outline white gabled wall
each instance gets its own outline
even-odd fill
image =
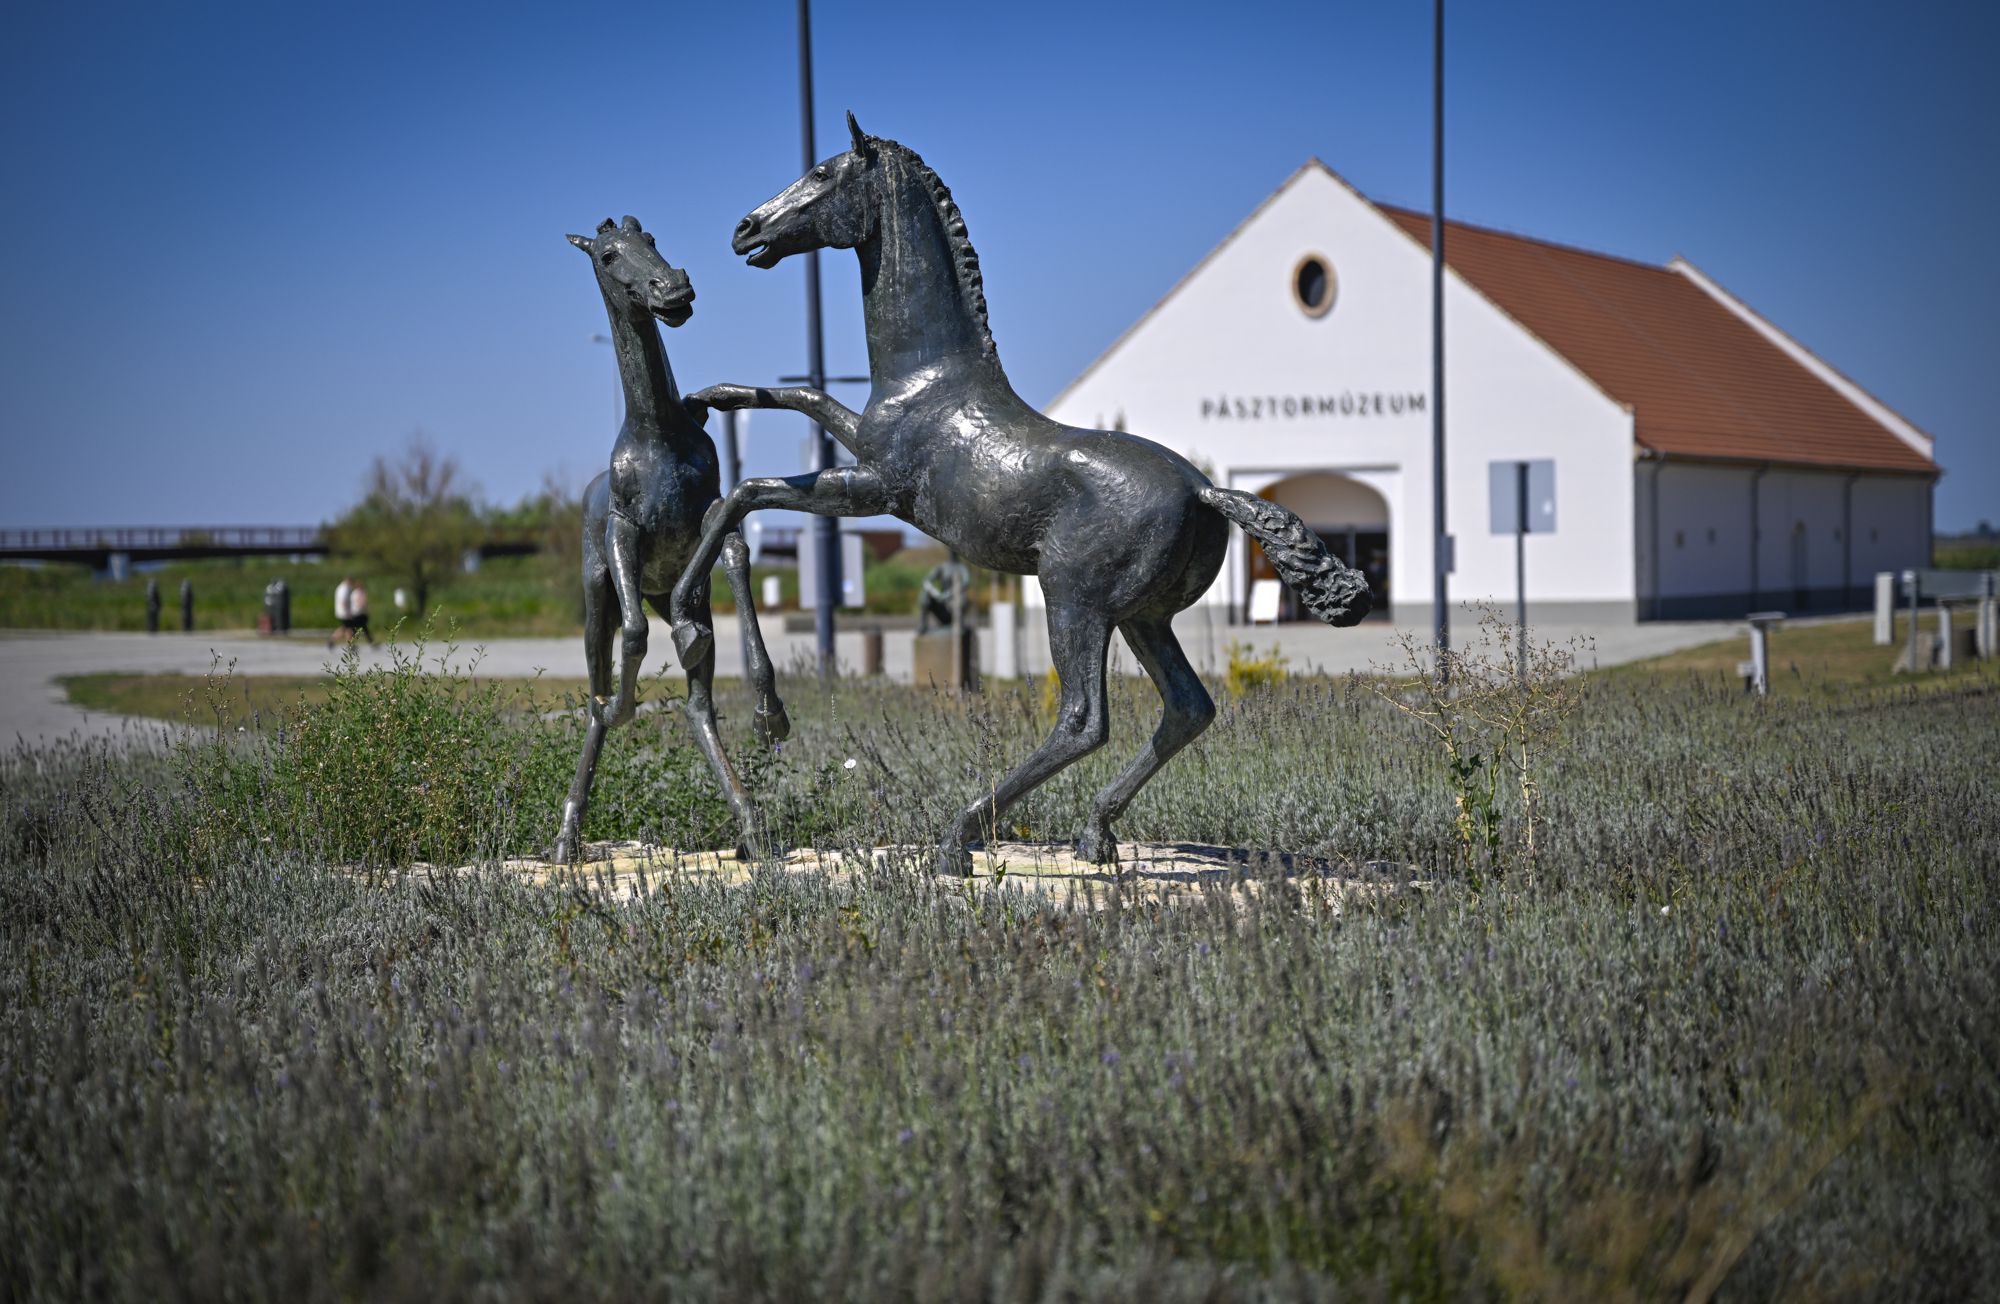
[[[1290,474],[1321,469],[1347,472],[1385,495],[1391,512],[1391,591],[1397,608],[1427,607],[1432,590],[1429,253],[1325,168],[1313,162],[1295,175],[1050,407],[1052,417],[1087,428],[1125,417],[1126,429],[1175,448],[1210,469],[1218,482],[1254,492]],[[1446,294],[1448,516],[1459,546],[1452,600],[1513,600],[1513,539],[1488,533],[1488,461],[1503,458],[1553,458],[1557,463],[1558,533],[1528,540],[1529,599],[1631,606],[1634,593],[1631,415],[1454,274]],[[1338,278],[1338,300],[1326,317],[1308,318],[1290,296],[1292,270],[1308,252],[1325,256]],[[1241,540],[1210,600],[1240,599]]]

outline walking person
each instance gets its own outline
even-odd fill
[[[349,596],[348,640],[352,642],[356,636],[365,637],[372,647],[374,643],[368,620],[368,597],[364,582],[357,580],[352,586]]]
[[[343,576],[334,590],[334,613],[337,625],[330,635],[327,644],[329,650],[345,636],[351,638],[351,599],[354,583],[351,577]]]

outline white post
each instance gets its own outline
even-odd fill
[[[1894,572],[1880,572],[1875,575],[1874,586],[1874,643],[1878,646],[1889,646],[1894,640],[1895,577]]]
[[[996,679],[1012,680],[1019,677],[1018,648],[1016,637],[1016,608],[1012,602],[1002,601],[991,604],[990,635],[992,647],[992,676]]]
[[[1751,613],[1747,618],[1751,627],[1751,688],[1758,695],[1768,695],[1770,682],[1768,637],[1770,628],[1784,620],[1784,613],[1773,611]]]
[[[1996,589],[2000,589],[2000,573],[1989,571],[1983,577],[1983,595],[1980,599],[1976,612],[1975,639],[1978,655],[1983,659],[1991,659],[2000,656],[2000,598],[1996,598]]]
[[[1953,653],[1952,622],[1950,605],[1940,598],[1936,606],[1937,632],[1939,643],[1937,658],[1938,669],[1949,670],[1953,667]]]
[[[780,609],[782,601],[782,588],[780,576],[766,575],[762,582],[762,596],[761,605],[766,612],[774,612]]]

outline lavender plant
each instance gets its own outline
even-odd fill
[[[1391,881],[1336,910],[1310,883],[1177,906],[1126,898],[1097,911],[1009,891],[971,894],[896,870],[852,880],[760,874],[745,886],[669,877],[629,904],[582,885],[543,890],[504,875],[356,874],[273,793],[284,741],[217,735],[226,783],[144,740],[15,753],[0,778],[0,1297],[1004,1299],[1976,1297],[2000,1271],[1998,991],[2000,833],[1987,758],[1997,699],[1973,688],[1862,704],[1835,696],[1755,701],[1686,680],[1583,682],[1565,746],[1541,766],[1537,879],[1466,880],[1449,783],[1434,742],[1364,684],[1293,679],[1227,705],[1205,744],[1164,773],[1127,816],[1134,832],[1397,862]],[[877,844],[911,838],[1034,727],[1034,688],[972,702],[855,683],[818,697],[795,685],[796,738],[758,780],[796,839]],[[408,717],[511,758],[562,723],[452,700]],[[462,806],[475,848],[528,837],[498,792]],[[1097,774],[1040,793],[1022,818],[1069,828]],[[1116,730],[1150,727],[1135,693],[1115,696]],[[620,819],[675,820],[636,788]],[[512,801],[540,800],[527,766]]]

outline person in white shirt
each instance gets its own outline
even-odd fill
[[[335,589],[334,598],[334,613],[336,621],[336,628],[330,636],[327,645],[330,649],[345,636],[351,637],[351,628],[349,623],[351,615],[351,601],[354,585],[351,577],[343,576]]]
[[[368,599],[364,581],[356,581],[349,592],[349,607],[347,623],[348,637],[350,643],[356,636],[365,636],[371,646],[374,642],[368,621]]]

